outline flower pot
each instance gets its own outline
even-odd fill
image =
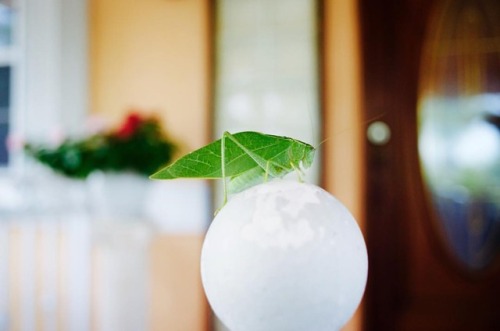
[[[91,212],[96,218],[111,221],[122,221],[139,220],[143,218],[145,202],[149,188],[149,180],[145,177],[132,172],[94,172],[89,176],[87,180],[89,187],[89,197]]]

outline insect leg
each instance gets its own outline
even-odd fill
[[[223,206],[226,204],[227,200],[227,195],[226,178],[225,163],[226,165],[225,158],[225,143],[226,133],[228,132],[225,132],[222,137],[221,142],[221,167],[222,173],[223,189],[224,193],[223,202]]]
[[[303,176],[305,175],[301,168],[296,166],[291,162],[290,165],[296,172],[298,177],[299,182],[304,182]]]
[[[267,161],[266,166],[264,178],[264,182],[267,182],[268,181],[269,169],[270,163],[271,162]]]
[[[305,157],[302,155],[298,158],[297,165],[294,164],[295,158],[292,154],[292,150],[290,148],[288,151],[288,155],[290,162],[290,167],[296,172],[298,179],[299,182],[303,182],[303,176],[305,175],[301,167],[300,166],[300,160],[301,160]]]

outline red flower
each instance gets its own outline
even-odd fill
[[[121,127],[116,131],[116,136],[120,138],[124,139],[128,138],[133,135],[141,124],[143,120],[141,116],[137,113],[132,113],[128,115],[128,116]]]

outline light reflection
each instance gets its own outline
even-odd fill
[[[493,167],[500,158],[500,138],[498,130],[486,122],[482,121],[475,121],[466,127],[463,132],[458,137],[453,150],[451,152],[455,164],[462,168],[474,168],[486,170]]]
[[[500,132],[497,126],[491,123],[487,118],[496,117],[500,112],[500,94],[488,94],[467,97],[429,98],[422,101],[420,112],[419,150],[425,178],[431,192],[434,204],[440,217],[443,229],[453,250],[462,262],[475,269],[483,268],[491,262],[500,247]]]

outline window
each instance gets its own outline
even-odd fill
[[[6,144],[9,134],[17,140],[42,141],[58,132],[68,135],[79,133],[86,115],[88,102],[87,89],[88,62],[87,55],[87,0],[0,0],[0,176],[3,170],[20,169],[24,161],[22,150],[8,151]]]
[[[221,0],[216,2],[216,33],[215,47],[216,51],[215,94],[215,136],[220,137],[223,131],[237,132],[249,130],[260,131],[271,134],[290,136],[317,146],[320,139],[320,114],[318,56],[318,9],[316,1],[302,0],[287,0],[261,1],[245,0],[239,1]],[[319,180],[319,161],[315,163],[306,173],[312,182]]]
[[[6,144],[9,131],[11,103],[11,84],[12,80],[13,50],[13,33],[14,11],[10,1],[0,1],[0,166],[8,165],[9,157]]]

